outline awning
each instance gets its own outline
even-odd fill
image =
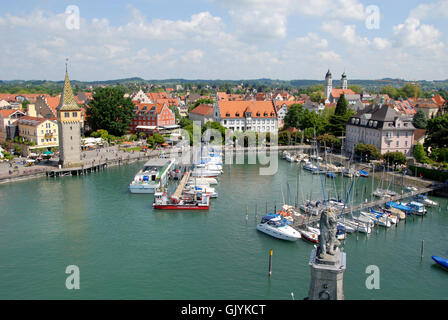
[[[157,128],[157,126],[137,126],[136,129],[151,130],[156,130]]]
[[[162,129],[173,129],[180,128],[180,125],[164,125],[166,126],[161,126]]]

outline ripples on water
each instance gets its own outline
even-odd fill
[[[259,176],[259,165],[226,165],[218,188],[219,198],[213,201],[210,212],[153,212],[151,207],[153,196],[128,194],[127,186],[143,163],[111,168],[104,172],[83,177],[69,177],[58,179],[40,179],[0,186],[0,298],[21,299],[69,298],[152,299],[290,299],[293,291],[297,300],[307,296],[310,277],[308,261],[312,245],[301,241],[293,243],[276,240],[255,230],[256,223],[266,211],[266,201],[270,213],[275,204],[279,207],[288,196],[286,183],[289,182],[291,202],[295,201],[298,165],[279,160],[279,170],[274,176]],[[447,298],[448,273],[433,265],[430,255],[448,256],[447,239],[448,222],[446,199],[436,199],[442,203],[442,210],[435,209],[423,219],[417,217],[388,230],[381,228],[370,235],[349,236],[344,246],[347,253],[348,268],[345,274],[344,291],[346,299],[434,299]],[[81,275],[81,290],[74,292],[65,289],[65,267],[71,264],[79,265]],[[321,182],[318,176],[303,173],[300,181],[305,196],[321,197]],[[381,290],[367,290],[365,268],[371,264],[379,265],[381,273]],[[361,198],[365,187],[370,195],[371,179],[361,179],[357,189],[357,199]],[[268,277],[268,251],[274,249],[272,279]],[[425,240],[425,259],[420,263],[421,239]],[[333,182],[342,191],[342,177]],[[246,205],[249,213],[246,221]]]

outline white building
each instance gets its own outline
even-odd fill
[[[252,101],[217,101],[215,105],[213,117],[215,121],[219,122],[222,126],[230,130],[235,131],[271,132],[278,132],[278,118],[273,101]]]

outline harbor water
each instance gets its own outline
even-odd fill
[[[309,258],[313,245],[304,241],[288,242],[275,239],[257,231],[255,227],[266,211],[273,212],[274,205],[278,208],[289,198],[292,203],[305,197],[322,198],[322,183],[333,190],[332,198],[342,194],[344,180],[348,191],[350,180],[342,177],[329,181],[301,170],[299,165],[279,159],[277,174],[268,176],[259,175],[260,165],[224,165],[224,172],[216,189],[220,197],[213,199],[210,211],[180,212],[156,211],[152,209],[153,195],[128,193],[128,185],[144,162],[109,169],[82,177],[42,178],[0,186],[0,299],[287,299],[301,299],[307,297],[310,280]],[[347,269],[344,276],[345,299],[448,299],[448,272],[435,265],[430,255],[448,257],[448,216],[446,199],[433,198],[441,204],[440,208],[431,208],[425,217],[411,217],[391,228],[376,227],[372,234],[351,234],[343,244],[347,257]],[[359,178],[353,190],[356,202],[370,199],[372,183],[370,178]],[[80,290],[66,289],[66,267],[74,264],[80,269]],[[380,269],[380,289],[367,289],[366,280],[369,276],[365,269],[372,264]],[[268,276],[269,252],[273,249],[272,277]],[[424,258],[420,257],[422,240],[424,240]],[[300,177],[299,192],[296,189],[299,173]]]

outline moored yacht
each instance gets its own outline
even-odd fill
[[[262,218],[261,222],[257,225],[256,229],[273,237],[284,240],[291,241],[295,241],[301,238],[301,234],[293,228],[289,226],[289,222],[283,219],[280,215],[274,214],[268,214]]]

